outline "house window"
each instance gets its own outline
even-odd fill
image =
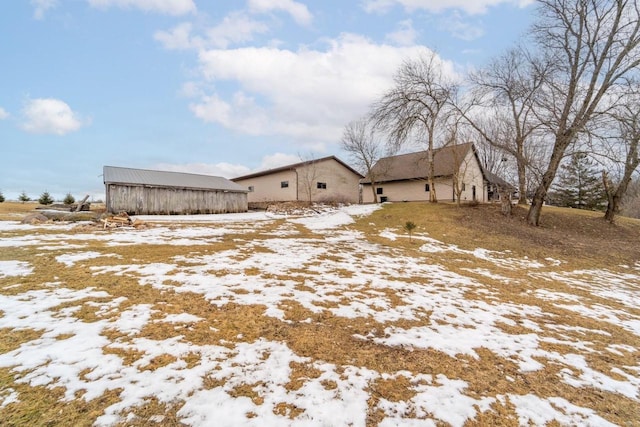
[[[425,186],[425,192],[429,192],[430,191],[430,187],[429,183],[426,183]]]
[[[376,194],[378,195],[382,195],[383,193],[383,188],[381,187],[377,187],[376,190]]]
[[[326,182],[317,182],[317,188],[320,189],[326,189],[327,187],[327,186]]]
[[[281,188],[288,188],[289,186],[289,182],[287,181],[281,181]]]
[[[249,192],[254,192],[254,186],[249,186],[248,189]]]
[[[462,183],[461,188],[462,191],[466,191],[466,187],[465,183]]]

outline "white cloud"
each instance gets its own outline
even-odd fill
[[[243,165],[232,164],[224,162],[214,164],[200,163],[176,164],[160,163],[152,166],[152,169],[167,171],[190,173],[206,175],[221,176],[227,178],[231,178],[247,174],[251,172],[250,168]]]
[[[259,167],[255,171],[261,171],[275,168],[292,164],[298,163],[302,161],[300,157],[295,155],[280,153],[274,153],[276,154],[268,155],[264,156]]]
[[[254,135],[284,135],[311,143],[335,142],[339,140],[344,125],[365,113],[372,102],[392,85],[392,77],[403,60],[418,55],[426,49],[422,46],[400,47],[373,44],[369,39],[344,33],[339,39],[327,41],[327,50],[313,50],[304,48],[294,51],[269,47],[252,47],[224,50],[215,49],[199,52],[200,70],[205,81],[220,88],[227,80],[239,88],[229,96],[218,91],[201,96],[199,100],[190,105],[195,115],[205,121],[216,123],[237,131]]]
[[[76,131],[82,127],[83,123],[75,112],[72,111],[68,104],[60,100],[51,98],[40,98],[27,101],[23,109],[24,120],[21,126],[24,130],[31,133],[64,135],[70,132]]]
[[[154,39],[162,43],[166,49],[175,50],[185,50],[195,48],[200,48],[204,46],[204,40],[199,37],[192,37],[191,34],[193,25],[188,22],[184,22],[177,25],[169,31],[158,31],[154,33]]]
[[[412,22],[409,18],[409,20],[401,21],[399,24],[399,28],[397,31],[390,33],[386,35],[386,39],[391,42],[397,45],[404,46],[408,46],[413,45],[419,33],[413,28]]]
[[[200,96],[204,96],[205,94],[202,88],[200,83],[195,81],[188,81],[183,83],[178,93],[181,96],[188,98],[194,98]]]
[[[231,107],[228,103],[221,99],[215,94],[211,95],[203,95],[199,104],[191,104],[190,108],[197,117],[207,122],[216,122],[226,127],[232,127],[231,118]]]
[[[148,12],[154,12],[171,15],[182,15],[196,12],[196,6],[193,0],[88,0],[89,4],[94,7],[104,9],[114,6],[122,8],[133,8]]]
[[[525,7],[533,4],[536,0],[363,0],[363,6],[364,10],[370,13],[385,13],[394,6],[398,5],[404,7],[407,11],[424,10],[435,13],[442,12],[446,10],[455,9],[463,11],[468,14],[483,14],[487,12],[488,8],[502,4],[511,4],[520,7]]]
[[[247,42],[253,40],[254,34],[263,34],[269,32],[269,27],[264,23],[253,19],[241,12],[234,12],[225,17],[221,23],[215,27],[209,28],[206,32],[210,45],[214,47],[225,48],[232,44]]]
[[[34,7],[34,18],[38,20],[44,19],[45,12],[50,9],[54,8],[57,4],[57,0],[31,0],[30,2]]]
[[[8,118],[9,117],[9,113],[1,107],[0,108],[0,120],[3,120]]]
[[[440,25],[441,29],[448,32],[455,37],[466,41],[470,41],[478,38],[484,35],[484,29],[479,25],[474,25],[460,13],[458,11],[454,11],[451,15],[440,20]]]
[[[300,162],[302,161],[300,157],[295,155],[280,153],[275,153],[263,157],[259,166],[254,169],[252,169],[244,165],[228,163],[224,162],[212,164],[206,163],[193,163],[181,164],[159,163],[152,166],[151,169],[167,171],[190,173],[217,176],[221,176],[229,179],[249,174],[255,172],[262,171]]]
[[[187,22],[179,24],[168,31],[158,31],[153,35],[157,41],[161,42],[166,49],[177,50],[195,49],[212,48],[226,48],[233,44],[239,44],[248,42],[253,40],[255,34],[263,34],[269,32],[269,27],[264,23],[256,20],[242,12],[233,12],[228,15],[217,25],[209,28],[203,31],[206,36],[193,35],[194,31],[193,24]]]
[[[279,10],[287,13],[300,25],[307,26],[311,24],[313,17],[306,5],[292,0],[249,0],[248,4],[251,11],[258,13],[264,13]]]

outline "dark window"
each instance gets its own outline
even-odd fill
[[[249,192],[254,192],[254,186],[249,186],[248,189]]]
[[[288,188],[289,186],[289,182],[287,181],[282,181],[281,184],[281,188]]]
[[[320,189],[325,189],[327,188],[327,184],[324,182],[317,182],[317,188]]]
[[[429,192],[430,190],[430,188],[429,183],[426,183],[425,186],[425,192]]]
[[[376,190],[376,194],[380,195],[383,194],[383,189],[382,187],[378,187]]]
[[[466,191],[466,187],[465,183],[462,183],[461,189],[462,191]]]

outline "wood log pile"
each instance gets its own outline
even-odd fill
[[[103,224],[103,229],[112,228],[129,227],[133,227],[137,229],[147,227],[144,221],[137,219],[132,220],[130,216],[125,212],[121,212],[121,213],[103,218],[100,220]]]

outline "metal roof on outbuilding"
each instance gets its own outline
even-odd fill
[[[209,190],[218,190],[232,192],[249,192],[245,188],[225,178],[216,176],[164,171],[137,169],[109,166],[103,166],[103,180],[105,184],[141,185],[146,186]]]

